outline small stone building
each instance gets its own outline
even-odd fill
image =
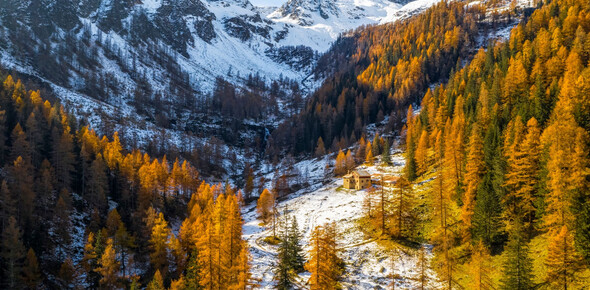
[[[343,176],[343,187],[347,189],[351,189],[355,188],[355,183],[354,178],[352,174],[353,173],[350,173]]]
[[[372,183],[371,182],[371,176],[367,171],[363,170],[356,170],[351,173],[348,174],[343,177],[343,187],[349,189],[354,189],[358,190],[370,187]]]

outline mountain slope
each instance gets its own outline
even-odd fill
[[[54,59],[57,66],[66,61],[71,67],[64,67],[64,72],[72,78],[86,70],[95,71],[100,68],[100,49],[93,51],[76,51],[84,48],[82,41],[89,45],[95,41],[107,46],[105,53],[112,53],[113,58],[136,56],[139,62],[149,62],[157,57],[145,53],[141,48],[153,44],[179,66],[182,73],[188,74],[191,88],[210,92],[215,77],[223,76],[235,82],[248,75],[259,73],[270,79],[278,79],[279,75],[300,81],[313,65],[313,54],[308,54],[295,69],[284,63],[288,60],[270,57],[273,51],[282,47],[306,46],[317,52],[324,52],[341,32],[367,24],[375,24],[394,20],[393,11],[403,10],[398,17],[430,5],[435,1],[418,0],[419,5],[406,10],[399,4],[386,1],[367,1],[359,3],[351,1],[336,2],[292,1],[277,10],[256,8],[247,1],[203,1],[199,0],[165,1],[160,0],[130,1],[87,0],[37,1],[9,0],[0,5],[0,18],[4,28],[2,33],[12,40],[1,47],[4,51],[12,54],[22,48],[24,43],[34,44],[39,47],[16,55],[14,63],[28,64],[43,76],[48,77],[51,73],[38,65],[34,54],[43,54]],[[150,73],[172,73],[162,64],[151,69],[147,67],[131,67],[127,64],[119,64],[119,74],[140,73],[144,70]],[[62,54],[73,53],[76,59],[84,55],[99,64],[69,60]],[[71,86],[67,76],[51,79],[59,85]],[[149,81],[154,86],[165,85],[162,79],[154,78]],[[60,48],[64,41],[71,42]],[[114,75],[120,80],[124,76]],[[11,64],[5,60],[5,65]]]
[[[193,133],[209,127],[212,118],[215,122],[254,123],[259,127],[274,127],[284,116],[299,111],[300,105],[287,106],[292,95],[300,99],[320,84],[323,77],[311,77],[320,53],[327,50],[340,33],[367,24],[377,24],[413,14],[434,2],[430,0],[418,0],[405,6],[384,0],[368,1],[325,1],[319,6],[310,5],[317,2],[298,1],[290,2],[279,8],[256,8],[248,1],[214,1],[192,0],[173,1],[153,0],[131,1],[89,0],[46,0],[40,1],[10,0],[0,3],[0,37],[8,41],[0,42],[0,65],[41,80],[60,93],[54,94],[65,103],[76,102],[69,108],[79,108],[81,115],[91,120],[94,128],[107,133],[109,120],[118,122],[117,115],[129,116],[143,124],[128,126],[135,128],[139,126],[153,128],[139,135],[149,139],[157,135],[160,128],[174,131],[182,135],[189,131]],[[264,101],[246,102],[252,105],[261,103],[266,115],[265,122],[206,115],[209,97],[214,100],[232,100],[228,95],[215,93],[219,76],[235,85],[237,94],[253,95]],[[300,17],[310,17],[307,25],[300,24],[285,12],[288,6],[290,10],[305,11]],[[267,101],[270,97],[266,88],[276,80],[282,93],[272,96],[279,101]],[[263,83],[265,88],[257,89],[252,84]],[[324,11],[322,5],[331,7],[330,14]],[[227,142],[235,142],[230,138],[222,138]],[[133,135],[121,136],[131,140]],[[217,132],[221,128],[210,128]]]

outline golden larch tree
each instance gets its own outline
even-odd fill
[[[102,276],[99,282],[101,288],[110,289],[116,289],[119,285],[118,281],[119,277],[120,264],[116,258],[116,253],[113,241],[113,239],[109,238],[103,253],[99,261],[99,267],[95,270]]]
[[[417,168],[417,175],[420,175],[425,174],[428,168],[428,145],[429,147],[428,140],[428,132],[425,130],[423,130],[420,136],[416,150],[415,156]]]
[[[480,290],[489,289],[495,289],[493,282],[491,278],[494,270],[490,255],[488,250],[484,244],[480,241],[474,246],[472,246],[472,251],[471,258],[468,265],[468,269],[470,280],[467,288],[470,289]]]
[[[257,212],[261,218],[265,223],[269,222],[273,214],[273,208],[275,203],[275,199],[273,194],[267,189],[264,189],[260,195],[260,196],[257,203]]]
[[[475,200],[478,187],[485,170],[485,164],[483,158],[484,153],[483,150],[483,142],[478,125],[474,123],[470,138],[466,167],[466,172],[464,182],[466,186],[463,197],[463,205],[461,214],[461,218],[463,222],[463,232],[462,232],[464,241],[468,241],[471,239],[472,221],[475,205]]]
[[[159,213],[153,224],[151,231],[151,235],[149,240],[150,248],[150,261],[154,269],[158,270],[162,273],[167,273],[168,263],[168,243],[171,232],[167,222],[164,218],[163,213]]]
[[[342,262],[338,254],[336,239],[336,229],[335,224],[327,224],[323,226],[317,226],[312,232],[310,240],[310,258],[304,267],[307,271],[311,272],[311,276],[309,280],[310,289],[339,289],[339,278],[343,271],[341,267]]]
[[[505,213],[509,230],[515,227],[515,225],[522,226],[530,231],[533,224],[534,215],[536,210],[535,205],[535,198],[537,190],[538,179],[540,167],[539,163],[540,153],[540,131],[537,120],[532,117],[527,123],[527,133],[523,140],[515,140],[513,145],[509,147],[509,160],[504,185],[507,190],[503,202],[506,210]]]
[[[579,278],[578,274],[584,267],[584,262],[581,257],[577,252],[574,245],[574,239],[572,233],[564,224],[559,231],[551,236],[549,241],[548,254],[545,263],[547,267],[546,278],[546,282],[553,286],[563,289],[574,289],[577,287],[575,283],[577,282]]]

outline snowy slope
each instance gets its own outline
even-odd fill
[[[305,171],[304,167],[308,168],[314,186],[294,194],[287,200],[279,203],[278,211],[282,213],[286,210],[290,216],[297,219],[306,249],[313,227],[329,222],[336,222],[339,233],[338,243],[347,267],[342,282],[344,289],[372,289],[380,287],[389,288],[391,281],[391,270],[400,277],[396,282],[396,286],[405,289],[411,289],[415,286],[412,278],[417,275],[416,270],[417,259],[414,250],[400,246],[394,253],[388,252],[371,239],[364,236],[356,222],[362,215],[362,205],[364,197],[364,191],[347,190],[341,187],[342,183],[341,179],[333,179],[324,186],[321,182],[323,178],[323,170],[326,161],[305,161],[297,164],[301,171]],[[272,267],[276,260],[276,247],[266,244],[262,239],[272,234],[272,230],[261,225],[261,220],[257,219],[254,204],[244,209],[244,237],[248,242],[250,246],[253,279],[257,281],[262,289],[273,289],[273,278]],[[405,162],[403,156],[398,153],[392,157],[392,166],[386,168],[374,166],[364,168],[373,174],[382,173],[401,175]],[[304,273],[299,276],[299,284],[305,284],[309,277],[309,273]]]
[[[416,13],[440,0],[414,0],[404,6],[387,0],[321,0],[321,6],[314,5],[318,0],[292,0],[279,7],[270,7],[264,2],[257,7],[247,0],[185,0],[179,1],[147,0],[131,2],[117,5],[105,0],[80,0],[78,7],[58,1],[52,6],[55,10],[37,10],[29,1],[18,5],[20,0],[12,0],[19,9],[14,15],[0,11],[0,23],[16,23],[14,27],[0,27],[0,34],[11,35],[14,30],[20,29],[29,30],[35,39],[46,44],[53,42],[55,47],[62,45],[66,34],[73,33],[81,37],[80,28],[92,27],[90,40],[110,38],[116,46],[114,50],[127,57],[136,56],[139,64],[152,62],[149,55],[142,49],[142,42],[152,42],[170,49],[170,54],[190,78],[193,88],[205,92],[211,91],[216,77],[221,76],[235,83],[241,83],[248,74],[259,74],[269,80],[277,79],[281,76],[300,81],[308,75],[315,62],[313,58],[301,59],[296,67],[290,66],[288,57],[282,58],[270,57],[278,48],[304,46],[322,54],[328,49],[339,34],[362,25],[390,22]],[[146,65],[134,69],[140,74],[161,76],[150,78],[150,84],[156,89],[166,87],[166,67]],[[82,90],[85,80],[84,64],[73,63],[71,89]],[[126,79],[129,68],[118,67],[115,71],[117,78]],[[17,55],[17,48],[0,44],[0,50]],[[66,24],[50,21],[55,17],[72,19]],[[23,15],[27,21],[20,21],[16,15]],[[321,9],[326,5],[331,8],[328,13]],[[27,59],[18,59],[22,64],[31,61]],[[10,62],[3,62],[4,66],[13,67]],[[298,11],[298,16],[285,11]],[[279,6],[283,1],[271,2]],[[130,94],[127,90],[120,95]],[[56,50],[49,53],[61,53]]]
[[[291,0],[278,9],[267,15],[267,18],[278,24],[285,24],[292,27],[284,40],[280,41],[278,45],[307,45],[320,52],[326,51],[334,40],[343,32],[365,25],[383,24],[405,18],[420,12],[441,0],[421,0],[409,1],[406,5],[387,0],[356,0],[318,1],[322,4],[330,1],[333,3],[323,5],[326,9],[312,5],[316,1],[303,1]],[[300,4],[294,8],[292,4]]]
[[[202,90],[207,91],[212,90],[213,77],[222,76],[238,84],[241,77],[258,73],[270,80],[277,79],[281,76],[301,81],[310,73],[313,59],[303,65],[304,69],[293,68],[284,63],[288,59],[280,60],[270,58],[268,52],[283,47],[306,46],[320,53],[326,52],[340,34],[364,25],[382,24],[410,16],[427,8],[441,0],[416,0],[403,5],[387,0],[342,0],[334,1],[334,11],[325,20],[315,8],[306,6],[295,8],[302,11],[307,17],[294,18],[290,15],[282,15],[287,2],[281,8],[256,7],[246,0],[245,2],[221,1],[207,1],[205,6],[217,17],[213,22],[216,36],[210,43],[195,38],[195,45],[188,49],[190,57],[186,59],[180,58],[184,68],[188,71]],[[246,23],[258,28],[250,31],[250,39],[239,39],[227,29],[228,20],[242,19]],[[298,4],[305,4],[314,0],[305,0]]]

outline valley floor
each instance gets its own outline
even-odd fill
[[[395,251],[385,249],[375,239],[365,236],[361,230],[358,222],[363,214],[363,201],[365,194],[364,190],[360,191],[343,189],[341,178],[333,178],[322,184],[319,180],[310,188],[304,189],[292,195],[286,200],[279,203],[278,210],[281,214],[286,211],[288,215],[296,218],[303,236],[302,242],[306,251],[311,233],[315,226],[330,222],[335,222],[340,233],[338,240],[341,251],[341,256],[346,264],[346,271],[343,278],[342,285],[344,289],[378,289],[391,287],[392,268],[397,277],[396,282],[396,288],[407,289],[413,288],[414,278],[417,274],[416,269],[417,261],[415,250],[399,245]],[[248,241],[250,248],[253,280],[259,282],[259,289],[273,289],[273,265],[276,261],[277,247],[268,244],[263,241],[265,237],[272,235],[272,228],[263,226],[257,215],[254,203],[244,208],[244,238]],[[385,167],[379,166],[371,166],[364,168],[372,174],[384,173],[396,175],[401,175],[405,162],[400,152],[392,156],[392,166]],[[299,288],[307,288],[306,284],[310,274],[306,272],[299,276]],[[318,164],[311,164],[312,171],[323,171],[324,161],[313,161]]]

